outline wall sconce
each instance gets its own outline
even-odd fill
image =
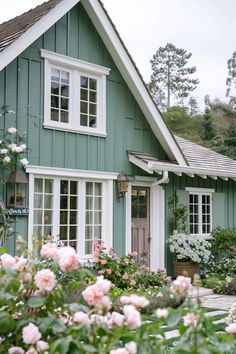
[[[28,203],[28,181],[26,175],[23,171],[13,171],[7,180],[6,186],[7,194],[7,208],[26,208]]]
[[[129,182],[127,175],[122,172],[118,175],[117,179],[118,185],[119,199],[124,198],[125,195],[128,190],[128,180]]]

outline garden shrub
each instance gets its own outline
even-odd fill
[[[211,249],[212,255],[216,261],[220,260],[224,257],[229,256],[227,257],[232,257],[231,247],[236,247],[236,229],[223,229],[220,227],[218,227],[213,230],[212,230],[211,234],[213,238],[211,242],[212,246]]]
[[[226,280],[218,279],[220,278],[216,275],[213,274],[211,275],[212,274],[208,275],[207,276],[203,281],[204,286],[208,287],[209,288],[213,289],[214,292],[218,294],[225,294],[228,287],[228,284]]]
[[[227,295],[236,295],[236,277],[230,278],[229,276],[227,280],[228,284],[226,292]]]

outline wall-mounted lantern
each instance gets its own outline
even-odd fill
[[[6,186],[7,194],[7,208],[27,208],[28,202],[28,182],[26,174],[22,171],[13,171],[7,180]]]
[[[118,185],[119,199],[122,198],[124,198],[125,195],[128,190],[128,180],[129,182],[127,175],[122,172],[118,175],[117,179]]]

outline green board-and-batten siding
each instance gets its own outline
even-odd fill
[[[16,113],[6,115],[0,119],[0,128],[5,129],[15,125],[20,133],[26,133],[27,140],[26,144],[30,149],[28,153],[28,158],[31,165],[35,165],[87,170],[114,172],[123,171],[129,175],[146,174],[128,162],[127,150],[145,151],[161,159],[167,159],[166,154],[153,133],[137,103],[118,70],[91,21],[80,3],[78,4],[3,70],[0,73],[0,107],[7,106]],[[111,72],[107,79],[107,137],[98,137],[43,128],[44,96],[44,62],[40,55],[41,48],[111,68]],[[124,206],[114,195],[114,243],[119,252],[124,252]],[[27,217],[16,217],[16,228],[24,238],[27,234]],[[14,242],[10,241],[12,251]]]

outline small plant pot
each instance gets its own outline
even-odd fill
[[[174,268],[174,277],[181,275],[187,276],[193,278],[194,275],[199,273],[199,264],[194,262],[187,262],[175,261],[173,262]]]

